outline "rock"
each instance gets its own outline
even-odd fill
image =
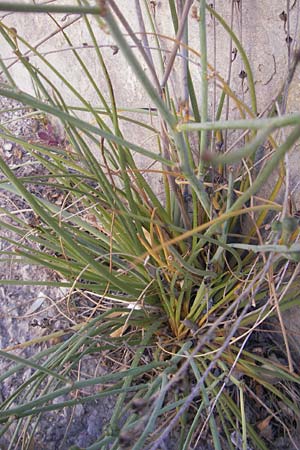
[[[74,409],[74,413],[76,417],[79,417],[83,415],[85,411],[83,405],[81,404],[77,404],[79,405],[76,405]]]
[[[8,142],[4,144],[3,147],[4,151],[6,152],[10,152],[13,148],[13,144]]]

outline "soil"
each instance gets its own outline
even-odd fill
[[[26,286],[6,286],[0,282],[0,341],[1,349],[5,349],[31,340],[44,334],[64,328],[70,325],[67,319],[61,314],[59,306],[66,293],[57,288]],[[67,449],[74,445],[84,448],[94,443],[101,434],[112,413],[114,403],[114,399],[103,399],[84,405],[78,405],[73,408],[44,414],[40,419],[34,434],[33,449],[61,450]],[[37,139],[37,119],[28,117],[28,111],[21,109],[21,105],[7,98],[0,98],[0,110],[10,110],[1,113],[0,120],[2,124],[9,122],[8,128],[17,136],[27,139]],[[42,167],[33,163],[31,156],[20,146],[8,140],[0,139],[0,152],[2,157],[18,176],[23,176],[36,173],[41,173]],[[2,255],[0,274],[0,279],[39,280],[43,281],[53,279],[53,274],[47,270],[28,265],[7,262],[5,255]],[[32,212],[20,197],[2,188],[0,183],[0,220],[12,224],[13,220],[6,215],[5,210],[20,215],[29,222],[35,219]],[[22,382],[32,373],[30,368],[4,380],[0,388],[0,400],[3,401],[11,395]],[[106,368],[93,357],[83,358],[81,369],[85,376],[98,376],[106,372]],[[13,246],[7,239],[19,239],[15,234],[0,224],[0,251],[10,251]],[[45,349],[47,344],[36,344],[21,350],[15,350],[14,354],[27,358]],[[10,447],[14,426],[12,425],[0,440],[0,449],[21,448],[21,442]],[[8,370],[12,363],[6,359],[0,358],[0,374]],[[45,195],[48,193],[35,191],[35,195]],[[58,403],[65,398],[57,398]],[[34,427],[33,422],[28,429]],[[0,173],[0,180],[4,178]],[[78,376],[77,372],[74,377]]]

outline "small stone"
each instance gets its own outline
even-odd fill
[[[79,404],[75,406],[74,411],[75,416],[78,417],[82,416],[84,413],[84,406],[83,408],[82,404]]]
[[[12,149],[13,148],[13,144],[11,143],[5,143],[3,147],[3,148],[5,151],[6,152],[10,152]]]

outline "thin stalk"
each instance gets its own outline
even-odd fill
[[[119,420],[126,397],[126,391],[130,386],[134,378],[129,376],[125,380],[123,386],[124,392],[119,396],[115,406],[113,415],[110,421],[110,425],[113,429],[117,425],[117,421]],[[154,333],[158,329],[158,324],[154,323],[145,334],[144,339],[143,339],[139,348],[136,353],[130,368],[136,368],[140,362],[140,360],[144,352],[146,347]]]
[[[62,31],[69,27],[75,23],[80,20],[80,16],[78,16],[71,20],[69,22],[62,26],[60,25],[58,29],[56,29],[49,34],[45,36],[34,45],[34,49],[36,50],[42,45],[47,42],[53,37]],[[3,61],[13,59],[13,62],[8,65],[6,69],[9,69],[19,62],[17,61],[19,61],[18,57],[12,57],[14,56],[6,58]],[[23,52],[23,57],[30,56],[35,56],[33,52],[30,50],[25,51],[27,52]],[[57,53],[58,49],[54,49],[56,50],[49,50],[50,53],[55,52]],[[48,52],[45,53],[49,54]],[[45,56],[45,54],[42,55]]]
[[[79,92],[74,88],[72,84],[67,81],[56,68],[49,63],[37,50],[28,44],[24,39],[19,36],[16,37],[25,45],[49,67],[63,82],[86,107],[89,112],[94,116],[95,120],[99,127],[110,132],[109,128],[104,124],[91,106]],[[59,97],[63,105],[64,103],[62,97],[50,80],[43,75],[39,70],[31,65],[24,57],[19,55],[22,62],[30,73],[32,77],[39,85],[41,89],[45,91],[44,85],[41,85],[40,81],[37,77],[37,73],[44,78],[47,83],[51,86],[53,90]],[[113,122],[117,123],[116,116],[117,118],[116,107],[114,101],[113,91],[104,62],[101,66],[108,83],[112,106]],[[105,100],[101,94],[96,84],[90,75],[85,65],[75,50],[73,52],[90,81],[105,106]],[[18,42],[14,43],[6,33],[5,37],[8,42],[13,49]],[[70,46],[71,42],[62,27],[62,33]],[[116,135],[122,138],[122,136],[117,127]],[[47,92],[44,92],[46,98],[51,98]],[[112,143],[108,141],[111,148],[114,150]],[[5,31],[0,28],[1,34]],[[65,104],[63,110],[67,111]],[[88,25],[88,27],[90,22],[86,21]],[[52,18],[55,22],[57,21],[53,18]],[[52,99],[51,102],[54,106]],[[74,141],[75,145],[76,141]]]
[[[114,276],[108,268],[101,264],[90,255],[89,252],[80,245],[74,245],[75,243],[72,235],[68,229],[64,227],[44,209],[39,201],[30,193],[26,189],[20,181],[6,164],[0,158],[0,167],[2,171],[15,186],[23,198],[25,198],[32,207],[38,216],[39,216],[62,238],[66,246],[73,252],[75,257],[80,261],[84,260],[89,265],[97,272],[104,276],[108,276],[107,280],[118,285],[121,290],[125,292],[128,287],[127,283],[120,280],[118,276]]]
[[[300,125],[300,113],[294,113],[281,116],[266,118],[251,119],[229,120],[225,121],[221,120],[214,122],[204,122],[198,123],[194,122],[184,123],[179,123],[176,127],[177,131],[189,131],[210,130],[233,129],[257,130],[268,127],[278,128],[285,127],[293,125]]]
[[[146,91],[149,96],[158,109],[161,115],[168,125],[172,128],[176,125],[177,121],[176,119],[170,112],[166,107],[158,92],[156,91],[136,57],[121,32],[117,23],[109,10],[104,17],[105,20],[115,41],[118,45],[122,51],[128,63],[132,69],[136,74]]]
[[[131,148],[134,151],[150,158],[161,162],[169,166],[174,166],[175,163],[166,159],[159,155],[149,151],[135,144],[129,142],[113,134],[107,132],[76,117],[71,116],[63,111],[57,108],[43,102],[30,95],[18,90],[9,89],[0,84],[0,95],[8,98],[12,98],[20,102],[31,106],[32,107],[60,118],[62,122],[70,124],[79,129],[93,133],[104,138],[105,140],[115,142],[116,144]]]
[[[206,0],[200,0],[200,19],[199,23],[200,39],[201,65],[201,110],[200,108],[201,120],[203,122],[207,122],[208,118],[208,75],[207,68],[208,70],[207,61],[207,51],[206,28]],[[206,130],[202,130],[200,139],[199,172],[198,176],[202,179],[204,167],[203,155],[207,148],[207,134]]]
[[[166,394],[164,388],[167,383],[167,374],[163,373],[161,377],[161,393],[156,394],[158,398],[156,399],[155,406],[148,420],[144,430],[142,434],[138,440],[133,447],[132,450],[140,450],[144,444],[149,434],[154,431],[156,422],[158,417],[161,413]]]
[[[57,358],[60,359],[63,351],[69,347],[72,343],[77,341],[78,337],[77,332],[82,334],[86,332],[89,333],[89,330],[92,326],[93,332],[104,332],[105,328],[110,326],[106,321],[100,328],[99,326],[95,327],[99,321],[101,321],[111,314],[115,312],[124,312],[124,309],[118,308],[114,308],[111,310],[109,310],[94,319],[90,320],[89,322],[81,323],[71,326],[67,332],[75,332],[74,335],[62,344],[53,346],[46,351],[40,353],[32,358],[30,359],[37,359],[50,353],[55,352],[43,365],[53,363],[53,358]],[[5,351],[20,350],[39,343],[46,342],[52,339],[58,338],[66,334],[66,330],[60,330],[48,335],[35,338],[29,341],[6,348]],[[0,375],[0,382],[1,382],[14,373],[22,368],[21,364],[18,364],[4,374]]]
[[[69,47],[74,55],[80,66],[83,69],[84,75],[89,81],[91,85],[94,89],[107,113],[110,117],[114,115],[115,110],[114,97],[113,99],[110,91],[109,91],[112,108],[109,107],[101,91],[86,65],[82,59],[79,55],[77,50],[75,49],[71,40],[63,28],[61,32]],[[90,24],[86,17],[84,17],[85,23],[93,42],[96,53],[102,69],[106,78],[107,78],[107,74],[105,65],[100,63],[104,61],[99,57],[100,51],[98,47]],[[60,25],[56,19],[51,16],[52,19],[58,28]]]
[[[144,59],[149,69],[153,79],[155,85],[158,92],[161,93],[161,87],[153,63],[152,58],[149,58],[149,55],[141,44],[140,40],[136,36],[136,35],[119,9],[117,5],[114,0],[110,0],[109,4],[112,9],[126,30],[133,41],[136,45]],[[146,34],[142,35],[147,38]]]
[[[255,193],[259,191],[264,184],[269,178],[273,172],[278,166],[284,157],[285,153],[295,144],[300,137],[300,125],[298,125],[291,133],[280,147],[277,148],[275,153],[262,170],[257,178],[253,181],[252,185],[248,188],[246,192],[239,197],[229,210],[228,212],[231,212],[237,209],[242,207]]]
[[[296,243],[289,245],[270,244],[260,245],[241,244],[239,243],[232,243],[227,245],[236,248],[254,252],[254,253],[269,252],[287,254],[299,253],[300,251],[300,244]]]
[[[101,6],[74,6],[66,4],[65,5],[49,4],[28,4],[13,2],[8,2],[2,1],[0,4],[0,11],[4,11],[24,13],[50,13],[73,14],[89,14],[98,16],[102,14],[103,10]]]
[[[175,33],[177,34],[178,30],[178,17],[176,9],[175,2],[174,0],[168,0],[169,4],[169,8],[171,13],[172,20]]]
[[[188,433],[184,443],[181,450],[188,450],[192,447],[191,446],[190,444],[194,433],[199,425],[200,420],[202,413],[203,415],[203,410],[205,406],[203,399],[202,402],[197,407],[197,412],[193,419],[192,423],[189,426]]]
[[[117,387],[98,393],[94,393],[93,395],[74,399],[75,400],[67,400],[63,402],[37,407],[34,409],[34,413],[37,414],[43,413],[49,411],[55,411],[61,409],[91,402],[95,402],[95,400],[107,397],[124,393],[125,395],[131,392],[136,392],[148,389],[150,385],[144,384],[139,385],[131,386],[127,388],[122,387],[118,388]],[[31,412],[26,411],[18,413],[19,418],[30,416]]]
[[[158,50],[159,58],[159,63],[161,75],[163,73],[165,64],[164,63],[163,51],[161,45],[161,40],[157,30],[155,18],[150,11],[149,4],[148,0],[143,0],[144,7],[147,13],[147,16],[149,21],[151,32],[152,35],[156,44],[155,48]]]
[[[257,115],[257,104],[255,87],[252,70],[251,69],[250,63],[245,51],[242,46],[240,41],[236,35],[231,29],[221,15],[218,14],[215,9],[208,5],[206,5],[207,10],[216,18],[227,32],[232,39],[236,46],[240,54],[244,64],[249,86],[250,95],[251,99],[252,107],[252,111],[255,116]]]
[[[210,429],[212,434],[214,445],[214,449],[217,450],[222,450],[222,447],[220,442],[218,429],[216,423],[214,416],[211,414],[209,418]],[[205,384],[203,383],[202,387],[201,385],[201,390],[203,398],[203,402],[209,412],[210,404],[209,399],[207,394],[207,390]],[[196,363],[192,358],[191,363],[191,367],[195,375],[196,380],[198,381],[201,379],[201,375]]]
[[[40,405],[61,396],[66,395],[74,391],[96,385],[110,383],[121,380],[127,376],[138,376],[148,372],[153,369],[160,367],[169,367],[169,361],[161,362],[155,362],[157,361],[133,369],[129,369],[125,372],[122,371],[108,374],[98,377],[92,379],[73,382],[73,383],[48,394],[42,396],[37,399],[20,406],[4,411],[0,411],[0,423],[4,422],[12,415],[18,416],[19,413],[29,412],[27,414],[34,414],[35,408]]]
[[[271,127],[267,127],[261,130],[251,141],[242,148],[226,154],[221,154],[213,155],[210,161],[210,163],[214,166],[222,165],[227,164],[231,164],[239,162],[245,158],[250,157],[258,151],[260,145],[262,145],[267,138],[272,134],[273,128]],[[210,155],[208,155],[208,156],[210,160]]]
[[[163,78],[161,82],[161,87],[163,88],[165,87],[173,67],[177,52],[180,47],[180,43],[185,30],[186,24],[187,19],[189,11],[193,3],[193,0],[186,0],[180,19],[178,30],[176,36],[175,42],[169,58],[165,72]]]
[[[118,26],[111,13],[107,11],[104,18],[107,23],[111,33],[117,43],[124,54],[128,62],[142,84],[149,96],[157,107],[162,117],[171,129],[180,157],[183,175],[185,175],[196,193],[208,217],[210,217],[210,202],[207,194],[201,181],[195,176],[189,163],[188,151],[182,135],[174,131],[177,124],[177,119],[168,109],[152,85],[134,54],[124,38]],[[191,5],[191,1],[189,0],[187,4]],[[182,28],[184,29],[182,20]]]
[[[64,383],[68,384],[71,381],[53,371],[46,368],[40,366],[34,362],[9,353],[4,351],[0,350],[0,357],[8,359],[20,364],[23,364],[23,366],[27,366],[35,369],[45,374],[58,379]]]
[[[6,78],[8,82],[11,87],[17,88],[17,86],[9,71],[6,66],[1,57],[0,58],[0,66],[2,69],[3,74],[4,72],[5,78]]]
[[[188,49],[188,20],[186,20],[182,42],[183,40],[183,45],[181,49],[182,59],[182,72],[183,94],[183,103],[184,101],[183,107],[187,109],[189,114],[189,86],[188,82],[189,80],[188,76],[189,70],[189,64],[188,62],[189,58]]]
[[[142,36],[141,38],[146,53],[147,53],[149,61],[154,68],[154,63],[151,52],[150,48],[144,20],[143,15],[142,9],[140,4],[140,0],[135,0],[135,7],[139,25]]]
[[[231,82],[232,68],[233,63],[232,42],[232,38],[230,35],[229,50],[229,63],[227,79],[227,83],[229,86]],[[232,0],[231,4],[230,29],[233,30],[234,28],[234,0]],[[229,116],[230,97],[228,95],[226,99],[226,104],[225,119],[228,120]],[[224,137],[224,150],[227,151],[227,146],[228,134],[227,130],[225,130]],[[216,19],[214,16],[214,23],[216,23]],[[219,102],[222,103],[222,101]]]

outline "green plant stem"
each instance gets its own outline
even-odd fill
[[[179,23],[179,25],[176,36],[175,42],[171,52],[165,72],[161,83],[162,88],[164,88],[166,84],[172,70],[177,53],[178,50],[180,46],[180,42],[184,33],[185,30],[188,13],[192,5],[193,1],[194,0],[186,0]]]
[[[154,82],[156,86],[157,92],[161,93],[161,87],[152,61],[145,49],[125,18],[123,14],[122,14],[114,0],[110,0],[110,6],[122,24],[137,47],[145,61],[149,69],[152,76]],[[145,33],[142,38],[147,39],[147,35]],[[141,12],[141,9],[138,10]]]
[[[257,104],[255,86],[253,76],[249,60],[243,47],[239,39],[226,22],[221,15],[218,14],[215,9],[208,5],[206,5],[207,10],[216,18],[228,33],[235,44],[239,52],[244,64],[249,86],[250,95],[251,99],[253,113],[256,117],[257,113]]]
[[[132,369],[138,367],[138,365],[146,347],[153,335],[153,333],[158,329],[158,324],[154,323],[147,331],[143,339],[139,348],[136,353],[131,366]],[[112,428],[116,427],[118,421],[120,417],[126,396],[126,389],[123,395],[122,393],[118,398],[110,424]],[[129,388],[133,380],[133,377],[129,376],[125,378],[123,386],[124,389]]]
[[[6,1],[0,3],[0,11],[12,12],[29,13],[51,13],[74,14],[88,14],[95,15],[99,16],[102,12],[101,7],[97,6],[74,6],[66,4],[65,5],[49,4],[34,4],[11,2],[4,2]]]
[[[88,250],[79,245],[74,246],[74,239],[72,235],[66,227],[62,227],[60,222],[51,216],[36,198],[29,192],[27,190],[22,183],[0,157],[0,168],[2,171],[17,189],[20,194],[32,207],[36,214],[60,236],[63,238],[66,245],[74,254],[74,256],[80,260],[84,260],[88,265],[94,268],[97,272],[107,276],[113,284],[115,281],[119,286],[121,290],[126,292],[128,286],[117,277],[110,272],[109,268],[105,268],[103,264],[101,266],[98,262],[88,251]]]
[[[251,129],[256,130],[263,129],[267,127],[277,128],[300,124],[300,113],[295,113],[269,118],[247,119],[219,121],[213,122],[204,122],[198,123],[194,122],[186,123],[180,123],[176,126],[177,131],[188,131],[211,130],[234,129]]]
[[[175,2],[174,0],[168,0],[169,4],[169,7],[172,19],[174,30],[177,35],[178,27],[178,17],[176,9]]]
[[[168,367],[170,362],[152,362],[152,363],[139,367],[133,369],[129,369],[125,372],[118,372],[105,375],[88,380],[77,381],[72,384],[45,395],[24,405],[0,412],[0,423],[4,422],[12,415],[18,416],[18,413],[23,413],[26,411],[29,413],[34,413],[34,408],[44,403],[52,400],[60,396],[69,394],[70,392],[85,388],[89,386],[93,386],[95,385],[109,383],[120,380],[128,376],[137,376],[149,372],[149,370],[154,369],[160,367]]]
[[[280,163],[289,149],[295,144],[300,137],[300,125],[298,125],[291,133],[280,147],[278,147],[273,155],[249,188],[236,201],[228,211],[229,212],[233,211],[242,207],[250,199],[252,195],[256,194],[262,187],[271,175],[273,171],[277,168]]]
[[[200,19],[199,23],[200,39],[201,63],[201,111],[200,109],[201,117],[201,121],[207,122],[208,118],[208,95],[207,62],[207,51],[206,28],[206,0],[200,0]],[[200,142],[200,148],[199,177],[201,178],[203,175],[204,165],[204,161],[202,157],[207,148],[207,131],[203,129],[201,133]]]
[[[114,39],[118,46],[119,46],[132,70],[133,70],[145,89],[147,93],[155,105],[158,109],[160,113],[163,118],[172,129],[177,125],[177,120],[170,112],[166,107],[166,106],[148,78],[144,70],[137,59],[132,50],[126,41],[123,35],[120,30],[118,25],[110,11],[109,10],[105,16],[105,20]]]
[[[213,439],[214,445],[214,449],[217,450],[222,450],[221,443],[220,444],[219,434],[217,426],[214,415],[210,413],[209,422],[211,431]],[[203,402],[209,413],[210,405],[210,404],[205,383],[203,383],[201,387],[202,396],[203,398]],[[201,379],[201,375],[197,365],[195,361],[192,358],[191,363],[191,367],[195,375],[196,380],[198,381]]]
[[[180,157],[181,167],[183,174],[188,180],[195,191],[208,217],[210,217],[210,204],[208,196],[201,181],[194,175],[189,163],[188,151],[182,134],[175,131],[178,120],[168,109],[152,85],[145,72],[135,56],[132,50],[127,43],[111,13],[108,11],[104,17],[112,35],[126,58],[128,62],[145,89],[147,93],[158,109],[162,117],[170,128],[174,138]]]
[[[139,153],[161,162],[169,166],[174,166],[175,163],[149,151],[135,144],[129,142],[113,134],[106,132],[106,131],[88,123],[61,110],[57,107],[52,106],[39,100],[34,97],[19,90],[9,89],[0,83],[0,95],[8,98],[12,98],[22,103],[29,105],[33,108],[48,113],[57,117],[64,123],[68,123],[78,128],[92,133],[102,137],[109,142],[110,141],[115,142],[116,144],[125,146]]]
[[[68,384],[71,381],[53,371],[43,367],[35,363],[34,362],[9,353],[4,351],[0,350],[0,355],[2,358],[6,358],[10,360],[17,362],[15,363],[20,363],[26,366],[33,368],[50,376],[58,379],[64,383]]]
[[[250,157],[257,152],[260,145],[263,145],[264,141],[269,137],[273,130],[274,129],[270,127],[265,128],[267,129],[262,129],[253,139],[242,148],[231,152],[226,154],[221,154],[213,155],[210,160],[211,164],[215,166],[227,164],[232,164],[240,161],[245,158]],[[210,157],[209,153],[207,157]]]
[[[143,44],[144,49],[147,54],[149,61],[153,68],[155,67],[154,64],[153,58],[151,52],[147,34],[146,29],[145,22],[143,16],[143,12],[141,7],[140,0],[135,0],[135,7],[136,13],[138,20],[141,36],[141,40]]]
[[[114,388],[98,393],[93,394],[93,395],[71,400],[67,400],[63,402],[42,406],[34,408],[34,414],[38,414],[43,413],[49,411],[53,411],[64,408],[69,407],[75,406],[79,404],[83,404],[93,402],[97,399],[105,398],[106,397],[121,394],[127,394],[130,392],[134,392],[148,389],[150,385],[144,384],[141,385],[131,386],[127,388],[122,387],[118,388]],[[19,412],[18,417],[20,418],[29,416],[33,413],[30,411],[22,411],[24,412]]]
[[[153,432],[155,428],[155,424],[158,417],[161,413],[166,394],[164,388],[167,383],[167,377],[166,373],[163,373],[161,379],[161,392],[156,393],[157,398],[152,413],[149,418],[142,434],[138,440],[133,447],[132,450],[140,450],[143,446],[149,434]]]

